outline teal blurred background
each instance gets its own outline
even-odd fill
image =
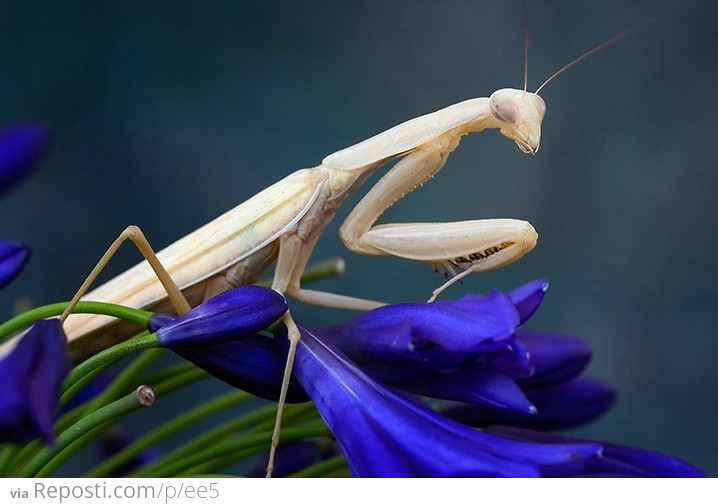
[[[38,173],[0,203],[0,237],[20,239],[33,246],[34,256],[23,276],[0,294],[0,314],[5,318],[22,298],[39,304],[68,299],[110,242],[129,223],[140,225],[157,249],[163,247],[294,170],[318,164],[323,157],[410,118],[501,88],[523,86],[523,3],[456,1],[187,2],[5,1],[0,6],[0,125],[29,120],[45,123],[52,131],[52,149]],[[443,221],[493,217],[528,219],[541,235],[536,250],[508,268],[471,277],[444,297],[511,288],[540,276],[551,280],[550,292],[529,327],[575,334],[590,342],[596,352],[589,373],[613,383],[620,397],[610,414],[574,433],[673,453],[718,476],[718,371],[716,147],[718,56],[718,6],[712,2],[645,1],[533,2],[530,7],[529,89],[535,89],[548,75],[583,52],[651,16],[655,22],[559,77],[542,91],[547,107],[541,150],[535,157],[525,155],[495,130],[467,137],[438,176],[388,211],[380,222]],[[395,302],[424,300],[442,280],[425,265],[392,258],[365,258],[343,250],[335,231],[364,190],[350,198],[317,247],[314,260],[341,255],[347,259],[347,274],[316,286],[325,290]],[[315,325],[338,321],[351,314],[290,303],[298,320]],[[109,268],[116,274],[139,259],[129,247]]]

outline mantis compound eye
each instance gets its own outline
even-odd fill
[[[492,114],[498,119],[509,124],[516,124],[519,114],[515,101],[508,97],[504,96],[492,96],[490,105]]]

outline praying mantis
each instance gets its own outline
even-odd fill
[[[541,122],[545,113],[545,103],[538,95],[515,89],[501,89],[486,98],[471,99],[401,124],[365,141],[326,157],[319,166],[295,172],[153,256],[139,228],[131,226],[121,235],[98,265],[97,273],[125,237],[135,241],[152,265],[141,263],[91,292],[86,298],[138,307],[154,306],[169,294],[178,312],[187,312],[190,305],[179,291],[189,289],[203,299],[228,288],[252,283],[276,260],[272,288],[302,301],[332,307],[365,310],[382,306],[380,302],[306,289],[301,286],[300,277],[321,234],[347,196],[357,189],[373,172],[394,158],[402,159],[375,184],[349,215],[340,229],[341,240],[353,252],[372,255],[390,255],[427,262],[437,269],[456,275],[435,292],[434,296],[466,273],[494,269],[515,261],[534,248],[538,235],[528,222],[510,219],[493,219],[443,223],[373,224],[391,204],[436,174],[464,135],[490,128],[499,128],[504,135],[515,141],[523,152],[535,154],[539,148]],[[99,317],[77,316],[64,321],[69,342],[76,345],[104,327],[107,322]],[[288,311],[283,317],[290,343],[284,382],[279,400],[278,420],[286,396],[295,350],[301,335]],[[93,272],[68,307],[68,313],[95,276]],[[279,435],[279,420],[273,438],[268,476]]]
[[[156,254],[138,228],[131,226],[123,232],[84,283],[62,317],[69,342],[80,354],[129,336],[109,325],[108,318],[86,315],[67,317],[122,240],[130,238],[148,259],[87,294],[85,298],[143,308],[152,308],[169,299],[180,314],[208,297],[232,287],[255,283],[272,264],[276,264],[271,288],[300,301],[329,307],[366,310],[382,306],[382,302],[306,289],[299,280],[321,235],[347,197],[362,186],[372,174],[391,161],[398,162],[372,187],[350,213],[338,231],[347,249],[365,255],[389,255],[425,262],[451,277],[431,295],[430,302],[450,285],[470,273],[496,269],[519,259],[535,247],[538,235],[529,222],[513,219],[490,219],[455,222],[386,224],[373,225],[387,208],[437,174],[465,135],[496,128],[527,154],[537,154],[546,104],[537,93],[548,81],[571,66],[629,33],[622,33],[559,70],[535,92],[511,88],[501,89],[486,97],[466,100],[405,122],[357,144],[327,156],[317,166],[296,171]],[[267,473],[271,475],[273,454],[278,442],[281,416],[299,334],[290,311],[282,319],[287,327],[290,344]]]

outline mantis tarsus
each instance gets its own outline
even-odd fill
[[[453,276],[431,298],[468,273],[498,268],[520,258],[535,247],[537,234],[528,222],[510,219],[477,220],[443,223],[374,224],[380,215],[396,201],[436,174],[464,135],[496,127],[525,153],[534,154],[538,151],[545,103],[537,94],[543,85],[535,93],[511,88],[498,90],[489,97],[470,99],[408,121],[355,145],[328,156],[316,167],[296,171],[158,253],[154,271],[165,269],[170,276],[159,282],[150,266],[143,262],[89,293],[87,298],[142,308],[157,305],[170,295],[176,308],[180,312],[210,296],[231,287],[253,283],[276,261],[272,288],[299,300],[325,306],[363,310],[382,306],[381,302],[304,289],[300,283],[300,277],[320,236],[347,196],[359,188],[373,172],[394,159],[400,159],[368,192],[347,217],[340,229],[341,239],[350,250],[367,255],[390,255],[427,262],[437,269]],[[77,315],[66,320],[65,329],[71,344],[82,352],[99,332],[113,332],[105,318]],[[299,333],[288,311],[282,319],[289,329],[290,347],[267,473],[271,474],[274,449],[278,442],[281,414]],[[148,259],[154,255],[137,228],[130,227],[115,244],[127,237],[138,243]],[[551,77],[627,34],[629,30],[594,49],[565,67]],[[73,301],[82,296],[95,275],[94,270]],[[115,337],[127,337],[115,331]],[[190,299],[186,302],[180,290]]]

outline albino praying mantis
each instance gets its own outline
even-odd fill
[[[371,174],[390,161],[400,160],[372,187],[345,220],[339,231],[342,241],[353,252],[370,255],[390,255],[427,262],[435,268],[453,276],[434,292],[430,301],[451,284],[469,273],[495,269],[517,260],[534,248],[538,236],[529,222],[511,219],[497,219],[439,223],[374,224],[381,214],[396,201],[435,175],[464,135],[493,127],[515,142],[524,153],[535,154],[540,146],[541,124],[547,107],[537,92],[556,75],[629,33],[633,28],[600,45],[559,70],[534,92],[509,88],[496,91],[488,97],[470,99],[408,121],[323,159],[320,165],[295,172],[154,255],[140,230],[131,225],[113,244],[75,296],[62,317],[70,345],[82,353],[105,345],[99,335],[116,339],[130,336],[110,327],[111,318],[89,315],[68,315],[123,239],[132,239],[148,259],[89,293],[85,298],[141,308],[153,307],[169,298],[179,313],[187,312],[190,306],[228,288],[253,283],[276,261],[272,288],[295,299],[324,306],[362,310],[376,308],[384,303],[302,288],[300,277],[320,236],[345,199],[362,185]],[[300,334],[289,311],[282,318],[287,327],[290,345],[267,472],[271,475],[273,454],[278,442],[282,410]]]

